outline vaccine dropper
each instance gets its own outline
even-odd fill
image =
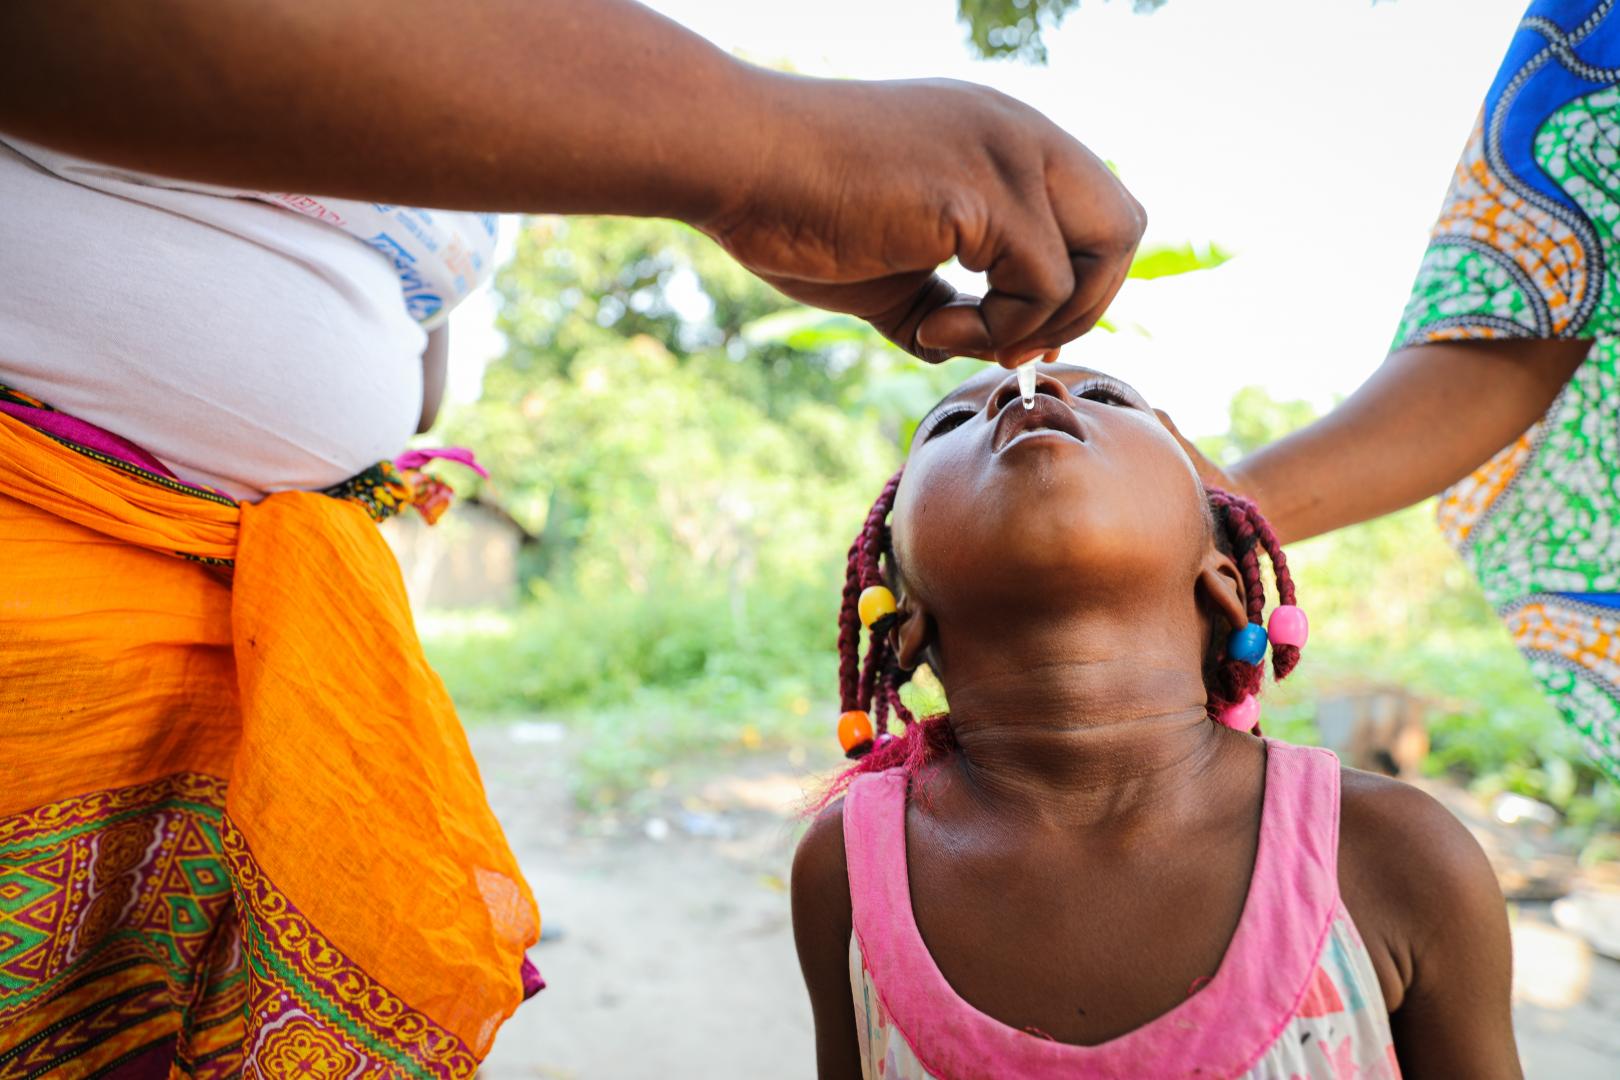
[[[1035,367],[1037,360],[1033,359],[1018,366],[1016,370],[1018,386],[1023,405],[1026,410],[1031,410],[1034,404],[1036,381],[1036,371]]]

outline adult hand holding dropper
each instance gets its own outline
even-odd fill
[[[700,227],[747,267],[796,300],[863,318],[902,347],[930,362],[965,354],[1010,365],[1074,339],[1094,325],[1123,281],[1145,222],[1141,208],[1100,160],[1037,111],[984,87],[949,81],[883,82],[805,78],[748,65],[632,0],[467,0],[451,14],[425,0],[272,0],[247,6],[177,0],[111,6],[91,0],[14,0],[0,8],[0,132],[125,167],[252,190],[297,191],[438,208],[670,217]],[[951,257],[988,278],[983,297],[962,296],[935,272]]]

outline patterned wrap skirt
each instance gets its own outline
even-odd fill
[[[539,983],[524,954],[539,933],[536,905],[491,810],[449,698],[422,656],[396,564],[372,520],[417,500],[412,475],[382,465],[333,493],[284,493],[245,505],[138,465],[140,453],[108,453],[72,439],[72,423],[20,393],[0,392],[0,1077],[467,1077],[473,1074],[500,1024]]]
[[[1439,515],[1445,534],[1467,560],[1545,690],[1607,776],[1620,783],[1620,337],[1620,15],[1613,0],[1536,0],[1520,23],[1455,173],[1396,338],[1395,348],[1434,342],[1507,338],[1593,338],[1592,352],[1542,420],[1442,498]]]

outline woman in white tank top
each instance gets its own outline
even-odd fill
[[[0,258],[0,373],[0,381],[141,445],[180,476],[243,499],[258,499],[272,491],[327,488],[398,452],[424,417],[422,358],[430,331],[493,269],[494,215],[435,212],[338,200],[266,196],[165,180],[62,155],[31,144],[0,142]]]

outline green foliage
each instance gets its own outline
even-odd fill
[[[493,475],[484,491],[540,539],[526,566],[528,601],[511,617],[443,627],[428,635],[430,655],[461,705],[476,714],[544,713],[565,718],[585,735],[579,779],[582,798],[614,799],[662,755],[825,727],[805,717],[836,711],[835,625],[844,553],[872,498],[899,463],[913,424],[964,368],[930,369],[905,357],[858,321],[799,308],[741,269],[698,233],[671,223],[617,219],[535,219],[497,282],[509,348],[486,372],[482,398],[448,418],[444,438],[476,446]]]
[[[958,18],[968,31],[970,45],[979,57],[986,59],[1016,59],[1044,65],[1048,58],[1043,31],[1056,28],[1070,12],[1080,6],[1080,0],[958,0]],[[1139,13],[1149,13],[1164,5],[1165,0],[1131,0],[1133,10]]]
[[[432,620],[424,633],[428,654],[466,716],[476,721],[542,714],[565,723],[573,733],[577,755],[571,774],[575,796],[586,806],[604,807],[621,801],[643,786],[648,774],[690,755],[804,742],[829,729],[827,702],[836,700],[836,656],[833,646],[838,591],[818,584],[780,592],[755,591],[739,613],[725,588],[686,585],[655,589],[644,595],[608,590],[551,594],[508,615],[470,614]]]
[[[1198,440],[1199,448],[1213,461],[1222,466],[1231,465],[1244,456],[1311,422],[1318,416],[1313,406],[1305,401],[1278,401],[1260,386],[1246,386],[1237,391],[1228,407],[1229,427],[1225,434]]]
[[[1199,245],[1184,243],[1145,245],[1136,253],[1127,276],[1134,279],[1153,279],[1215,268],[1230,260],[1234,253],[1214,243]]]
[[[434,665],[455,691],[458,704],[480,712],[543,712],[627,705],[649,690],[690,689],[689,703],[729,714],[728,701],[751,703],[757,696],[796,698],[814,694],[823,701],[835,694],[835,625],[839,591],[808,585],[745,596],[741,607],[724,584],[665,584],[642,595],[609,588],[578,588],[565,594],[553,592],[509,615],[442,621],[429,640]]]
[[[899,433],[906,420],[872,392],[904,361],[869,332],[855,336],[847,325],[819,326],[684,226],[606,219],[533,223],[499,282],[510,350],[486,372],[483,399],[450,419],[447,437],[477,445],[492,471],[495,497],[541,540],[533,568],[551,593],[623,591],[637,596],[698,581],[724,583],[736,611],[750,608],[753,589],[818,579],[859,521],[859,509],[900,461]]]

